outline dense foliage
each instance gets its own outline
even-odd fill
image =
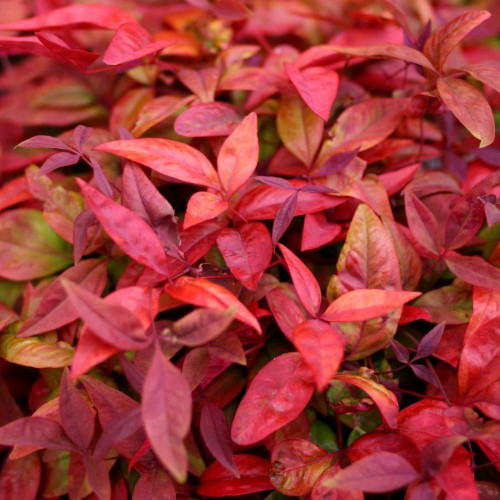
[[[500,421],[500,141],[494,137],[500,114],[500,3],[420,0],[122,0],[107,0],[105,5],[67,0],[7,0],[0,12],[1,93],[0,282],[0,439],[3,461],[0,477],[1,500],[52,498],[119,500],[226,497],[356,500],[382,493],[414,500],[499,498]]]

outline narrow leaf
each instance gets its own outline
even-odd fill
[[[305,264],[287,248],[279,243],[279,247],[282,252],[297,293],[306,309],[312,316],[316,316],[320,308],[322,299],[320,287],[316,279],[313,274]]]
[[[342,295],[331,303],[321,317],[324,321],[340,322],[363,321],[382,316],[412,300],[421,295],[421,292],[412,292],[392,290],[366,289],[360,289],[358,290],[353,290]]]
[[[187,477],[188,458],[185,446],[183,441],[190,429],[192,403],[191,398],[191,392],[186,381],[178,369],[173,364],[166,360],[160,349],[156,348],[151,365],[144,384],[142,395],[142,412],[145,429],[153,450],[161,462],[177,481],[181,483],[185,481]]]
[[[226,418],[223,412],[207,398],[202,409],[200,421],[200,430],[204,441],[212,455],[229,471],[237,478],[241,477],[234,461],[230,434]]]
[[[325,322],[318,320],[307,320],[299,325],[293,332],[293,341],[304,360],[313,373],[318,391],[322,391],[333,377],[339,368],[343,358],[344,350],[344,343],[340,334]]]

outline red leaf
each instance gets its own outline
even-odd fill
[[[273,489],[273,486],[269,479],[269,470],[271,466],[269,461],[259,457],[245,454],[234,455],[235,464],[240,473],[240,477],[236,478],[225,468],[221,464],[217,462],[212,463],[204,472],[200,479],[200,484],[196,491],[199,495],[218,498],[220,497],[244,495]]]
[[[423,52],[433,63],[436,68],[441,71],[448,57],[452,51],[468,33],[491,16],[490,13],[484,10],[473,10],[456,17],[437,30],[426,42],[424,46]]]
[[[264,272],[270,263],[273,253],[273,245],[269,232],[264,224],[260,223],[249,223],[241,226],[237,229],[226,228],[220,232],[217,241],[217,245],[222,254],[227,265],[235,277],[247,288],[251,290],[256,290],[258,282]]]
[[[52,10],[40,15],[29,19],[17,21],[0,25],[0,30],[13,31],[35,31],[58,28],[97,28],[113,30],[118,29],[121,24],[128,22],[135,22],[134,18],[129,14],[113,6],[103,5],[91,5],[79,4]]]
[[[433,254],[439,256],[443,243],[441,230],[435,217],[432,213],[417,197],[413,192],[408,189],[405,192],[405,208],[409,227],[413,235],[418,242]]]
[[[429,331],[422,339],[419,344],[416,352],[411,362],[422,359],[432,354],[439,343],[444,332],[445,322],[442,322]]]
[[[237,126],[224,142],[220,150],[217,163],[220,183],[225,192],[228,199],[242,186],[250,179],[257,165],[259,153],[259,147],[257,133],[257,117],[255,113],[251,113]]]
[[[215,98],[215,94],[220,76],[220,69],[216,66],[214,67],[206,67],[198,70],[185,67],[177,72],[177,78],[190,90],[198,97],[202,104],[212,104],[216,107],[220,104],[226,106],[231,110],[231,106],[224,104],[226,103],[213,102]],[[203,114],[199,119],[206,118]]]
[[[68,369],[64,369],[61,380],[59,399],[59,410],[61,423],[66,434],[71,440],[79,446],[82,451],[87,451],[90,445],[94,432],[94,417],[89,405],[78,390],[75,387],[70,377]]]
[[[103,62],[108,65],[117,65],[140,59],[146,56],[154,53],[174,43],[174,40],[165,40],[155,41],[153,37],[137,22],[128,22],[120,25],[114,34],[112,39],[102,57]]]
[[[300,70],[291,64],[285,64],[286,71],[290,79],[302,98],[312,110],[326,122],[330,116],[330,111],[337,94],[339,79],[337,72],[321,67],[310,67]]]
[[[202,278],[197,279],[182,277],[177,280],[173,285],[167,284],[165,287],[165,292],[174,298],[181,301],[202,307],[207,307],[213,309],[220,309],[225,310],[232,306],[236,308],[235,318],[244,323],[254,328],[257,332],[261,333],[260,325],[255,317],[233,294],[223,287]]]
[[[322,482],[324,486],[348,490],[361,490],[370,493],[381,493],[396,490],[415,480],[419,477],[418,473],[409,462],[397,454],[388,452],[379,452],[370,455],[355,462],[346,468],[341,470],[328,480]]]
[[[207,398],[202,409],[200,421],[200,430],[204,441],[208,449],[216,459],[222,465],[237,478],[241,478],[234,459],[230,435],[227,420],[223,412]]]
[[[495,124],[492,110],[488,102],[480,91],[473,85],[463,80],[455,78],[448,77],[437,79],[437,88],[439,96],[454,115],[474,137],[480,140],[480,149],[489,145],[495,140]]]
[[[151,366],[145,380],[142,395],[142,411],[145,430],[154,451],[161,462],[178,482],[184,482],[187,477],[188,457],[183,441],[190,429],[192,404],[189,386],[179,370],[163,356],[161,350],[156,347]]]
[[[340,322],[363,321],[382,316],[412,300],[421,295],[421,292],[412,292],[392,290],[366,289],[353,290],[342,295],[331,303],[321,317],[324,321]]]
[[[444,468],[452,456],[458,446],[466,441],[465,436],[442,436],[431,442],[423,448],[421,455],[422,474],[425,479],[429,479],[433,477]]]
[[[305,495],[310,492],[316,481],[327,468],[331,465],[332,459],[331,455],[311,442],[304,439],[296,438],[288,438],[279,442],[273,450],[271,459],[273,466],[270,472],[271,481],[277,490],[286,495],[293,496],[300,496]]]
[[[241,121],[241,116],[236,108],[224,102],[207,102],[197,104],[192,106],[185,111],[175,120],[174,129],[178,134],[187,137],[209,137],[226,136],[233,132],[236,127]]]
[[[20,418],[0,427],[0,444],[7,446],[15,446],[19,445],[24,446],[34,446],[57,450],[74,450],[75,446],[67,438],[60,424],[51,419],[36,416]]]
[[[317,388],[320,391],[324,390],[337,371],[342,361],[344,352],[344,343],[339,333],[326,323],[319,320],[307,320],[299,325],[293,332],[293,341],[304,360],[313,373]]]
[[[167,139],[146,139],[120,140],[101,144],[93,149],[109,152],[144,165],[164,175],[186,183],[197,184],[218,189],[219,185],[216,171],[206,157],[197,150],[185,144]]]
[[[368,58],[385,58],[401,60],[419,65],[434,72],[436,71],[429,59],[419,51],[405,45],[387,44],[381,44],[365,47],[346,47],[335,45],[329,45],[325,47],[335,53],[336,52],[347,55]]]
[[[500,92],[500,68],[492,64],[492,60],[488,62],[482,62],[471,64],[461,68],[461,71],[467,72],[474,78],[482,82],[488,86],[492,88],[498,92]]]
[[[129,209],[150,225],[157,235],[160,241],[167,252],[174,256],[178,256],[179,237],[177,227],[177,220],[174,216],[174,209],[158,190],[139,166],[131,162],[126,162],[123,171],[122,184],[122,202],[125,207]]]
[[[448,252],[445,257],[445,261],[451,271],[456,275],[468,283],[478,286],[495,289],[500,289],[500,269],[490,264],[478,256],[463,256],[455,252]]]
[[[314,391],[314,386],[311,372],[303,362],[298,353],[286,353],[274,359],[264,366],[253,380],[237,410],[232,425],[231,436],[234,442],[243,445],[256,443],[296,418],[308,403]],[[239,469],[242,476],[244,471]]]
[[[319,285],[313,274],[302,261],[283,245],[279,244],[279,247],[283,255],[298,295],[307,311],[313,316],[316,316],[320,308],[322,299]]]
[[[274,244],[278,244],[277,243],[285,232],[293,219],[295,215],[299,193],[296,191],[288,197],[283,203],[278,210],[273,224],[272,233],[272,240]]]
[[[84,462],[88,480],[91,487],[96,495],[100,499],[111,499],[111,486],[108,467],[105,461],[97,461],[92,455],[84,455]]]
[[[182,345],[191,346],[196,346],[204,344],[214,339],[223,333],[229,326],[233,320],[234,316],[234,305],[227,310],[209,309],[201,308],[193,311],[174,323],[171,328],[172,339],[164,331],[163,334],[167,336],[168,340]]]
[[[167,258],[161,244],[153,230],[143,220],[128,209],[110,199],[80,179],[76,179],[83,193],[87,203],[109,235],[122,250],[140,263],[164,275],[169,275]]]
[[[296,96],[283,95],[280,101],[276,117],[276,124],[279,135],[285,147],[308,167],[312,166],[317,151],[323,137],[324,125],[321,119],[306,106],[302,99]]]
[[[446,224],[445,235],[445,248],[453,250],[462,247],[475,237],[477,233],[481,228],[484,218],[485,207],[483,203],[480,199],[470,196],[464,196],[459,198],[450,210]]]
[[[220,195],[209,192],[200,191],[193,194],[189,200],[183,224],[184,230],[201,223],[215,218],[224,213],[228,209],[229,205],[226,200],[222,199]]]
[[[302,234],[301,251],[305,251],[315,249],[331,243],[342,231],[342,226],[339,224],[329,222],[324,212],[319,212],[312,214],[307,214],[304,219],[304,225]]]
[[[348,107],[339,117],[334,127],[335,135],[333,139],[325,144],[317,162],[321,166],[331,154],[339,152],[358,148],[363,151],[377,144],[390,135],[401,121],[404,112],[409,102],[407,99],[371,98]]]
[[[176,500],[176,495],[175,488],[172,480],[168,474],[161,468],[154,468],[143,473],[137,482],[134,489],[132,500]]]
[[[127,350],[143,349],[151,340],[146,335],[143,327],[137,316],[121,305],[109,303],[70,281],[63,280],[62,284],[74,308],[78,314],[93,332],[102,340],[120,349]]]
[[[357,375],[346,373],[338,373],[335,377],[336,379],[355,386],[367,393],[377,406],[388,426],[393,429],[397,427],[398,423],[398,413],[399,409],[396,396],[382,385],[377,383],[370,379]]]
[[[0,490],[2,497],[6,500],[13,499],[36,500],[38,493],[42,471],[40,458],[35,452],[29,455],[15,460],[5,460],[0,473]]]
[[[293,332],[300,324],[306,320],[306,316],[305,314],[296,302],[295,302],[279,288],[275,288],[269,292],[266,297],[270,308],[275,320],[282,331],[289,340],[293,343]]]
[[[106,274],[107,262],[94,259],[88,259],[70,268],[63,273],[46,289],[42,299],[33,316],[24,323],[17,335],[19,337],[26,337],[46,332],[57,329],[78,319],[79,315],[77,311],[72,305],[62,285],[62,281],[66,279],[79,285],[93,294],[100,295],[104,289],[106,282],[107,275]]]

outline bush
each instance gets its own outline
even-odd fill
[[[37,498],[160,499],[214,497],[349,499],[406,489],[406,498],[493,498],[500,494],[494,481],[500,458],[500,253],[499,234],[500,152],[495,134],[500,85],[498,18],[465,2],[446,3],[378,1],[235,0],[90,4],[11,0],[2,17],[0,44],[5,69],[0,77],[3,185],[0,189],[0,391],[0,444],[6,446],[0,480],[0,498],[29,500]]]

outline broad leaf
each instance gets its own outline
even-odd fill
[[[370,379],[357,375],[346,373],[340,373],[335,376],[335,379],[351,384],[366,392],[377,406],[388,426],[393,429],[397,427],[398,423],[398,413],[399,409],[396,396],[382,385],[377,383]]]
[[[311,67],[301,70],[296,67],[292,64],[285,64],[286,71],[290,79],[304,101],[312,111],[325,121],[329,121],[330,111],[337,94],[339,79],[337,72],[320,67]]]
[[[270,462],[260,457],[246,454],[239,454],[234,456],[235,463],[240,473],[240,477],[237,478],[230,472],[217,462],[212,463],[204,472],[200,479],[200,484],[196,490],[199,495],[218,498],[222,497],[244,495],[273,489],[273,485],[269,479]]]
[[[445,255],[445,261],[451,271],[456,275],[468,283],[478,286],[495,289],[500,289],[500,269],[490,264],[478,256],[463,256],[455,252],[451,252]]]
[[[0,277],[15,281],[24,281],[44,277],[68,267],[72,262],[70,246],[51,228],[44,218],[42,212],[29,209],[18,209],[5,212],[0,215]]]
[[[322,120],[317,115],[310,110],[299,97],[291,96],[283,96],[280,101],[277,113],[276,122],[278,132],[281,139],[288,150],[304,163],[308,167],[312,166],[317,151],[322,139],[324,125]]]
[[[440,97],[446,105],[455,116],[476,139],[480,140],[480,149],[489,145],[495,140],[495,125],[492,111],[490,106],[480,91],[475,87],[469,83],[463,80],[455,78],[448,77],[437,79],[437,89]]]
[[[277,490],[286,495],[291,496],[300,496],[305,495],[311,491],[316,481],[327,468],[331,466],[332,456],[311,442],[304,439],[294,438],[281,440],[273,450],[271,460],[273,466],[270,472],[270,477],[273,484]]]
[[[232,440],[238,444],[245,445],[256,443],[296,418],[308,403],[314,391],[314,385],[311,372],[303,362],[299,353],[288,353],[280,356],[269,362],[255,377],[239,405],[234,418],[231,433]]]

